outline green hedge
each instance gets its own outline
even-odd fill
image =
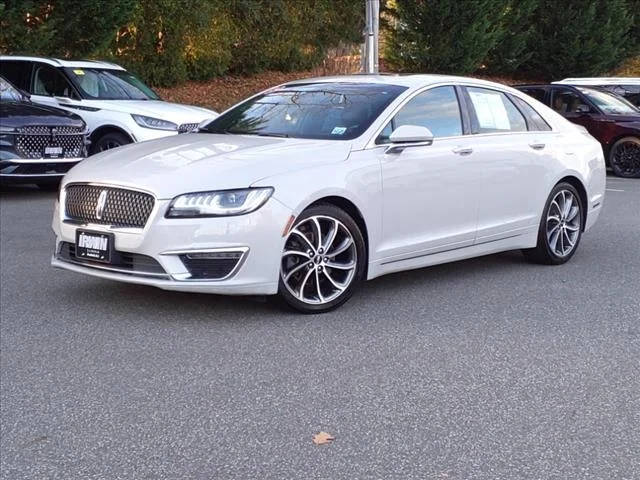
[[[92,57],[112,60],[131,68],[152,85],[167,86],[189,79],[202,80],[225,74],[245,74],[268,70],[288,71],[312,67],[322,61],[328,49],[342,44],[360,41],[364,22],[364,3],[359,0],[112,0],[108,2],[101,0],[0,0],[0,51],[7,53],[23,53],[70,58]]]
[[[550,79],[568,76],[583,76],[600,75],[621,64],[624,60],[637,54],[639,45],[640,1],[633,0],[388,0],[388,14],[391,18],[386,53],[390,66],[401,71],[420,71],[467,74],[471,73],[514,74]]]
[[[317,66],[332,47],[361,41],[365,0],[109,0],[0,0],[0,52],[14,54],[19,53],[70,58],[94,58],[109,59],[127,66],[153,85],[168,86],[187,80],[204,80],[224,74],[247,74],[268,70],[292,71]],[[387,63],[395,70],[468,74],[478,72],[545,78],[602,74],[640,51],[640,0],[382,0],[386,45],[384,51]]]

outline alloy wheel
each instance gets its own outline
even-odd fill
[[[615,150],[611,158],[611,162],[617,174],[626,177],[636,177],[640,175],[640,144],[636,141],[626,141],[615,146]]]
[[[353,235],[343,223],[333,217],[322,215],[316,215],[304,219],[291,230],[287,238],[282,256],[281,276],[286,289],[297,299],[307,304],[318,305],[329,303],[344,293],[354,280],[357,267],[357,250]]]
[[[573,193],[567,190],[560,190],[552,200],[547,213],[546,228],[547,239],[549,247],[553,253],[559,257],[566,257],[574,250],[580,235],[582,217],[580,203]]]

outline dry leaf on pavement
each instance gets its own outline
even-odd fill
[[[327,444],[331,442],[336,438],[332,436],[332,435],[326,432],[321,432],[313,436],[313,442],[317,445],[322,445]]]

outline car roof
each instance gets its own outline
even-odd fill
[[[415,88],[442,83],[468,84],[480,86],[493,87],[508,89],[509,87],[505,85],[476,78],[446,75],[432,74],[354,74],[352,75],[332,76],[311,78],[296,80],[282,84],[289,86],[298,84],[321,83],[364,83],[385,84]]]
[[[581,78],[566,78],[559,81],[551,82],[554,84],[562,84],[585,85],[591,85],[595,86],[600,85],[617,85],[634,84],[640,85],[640,77],[585,77]]]
[[[125,70],[124,68],[116,64],[108,62],[92,60],[67,60],[47,57],[25,56],[4,56],[0,56],[0,61],[18,60],[19,61],[35,61],[45,63],[57,67],[82,68],[94,68],[118,70]]]

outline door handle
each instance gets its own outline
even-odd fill
[[[546,144],[542,143],[530,143],[529,145],[532,149],[537,150],[541,150],[545,148]]]
[[[457,147],[452,149],[453,153],[460,155],[468,155],[472,153],[473,153],[473,149],[469,147]]]

